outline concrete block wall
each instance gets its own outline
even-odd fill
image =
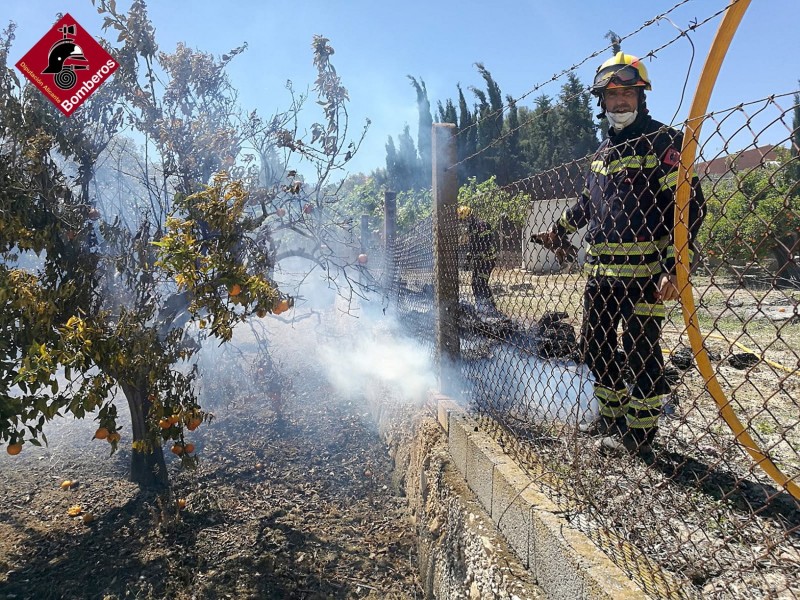
[[[392,398],[392,391],[379,386],[366,392],[370,410],[395,462],[397,488],[407,495],[411,514],[418,532],[419,567],[426,598],[486,600],[561,599],[644,600],[649,597],[585,535],[571,526],[560,514],[558,507],[539,491],[531,479],[452,399],[437,393],[430,393],[427,400]]]
[[[409,513],[417,532],[417,564],[425,598],[443,600],[545,600],[531,574],[508,546],[487,512],[471,491],[450,456],[446,434],[439,425],[436,415],[423,408],[424,398],[413,402],[392,397],[391,390],[378,386],[365,391],[372,416],[395,464],[393,479],[396,491],[407,496]],[[445,415],[447,408],[444,402],[442,408]]]
[[[550,598],[626,600],[647,599],[647,595],[585,535],[571,526],[560,514],[560,509],[538,490],[530,477],[508,457],[494,440],[479,430],[474,421],[450,399],[432,392],[428,403],[446,435],[451,460],[512,550],[533,577],[544,596]]]

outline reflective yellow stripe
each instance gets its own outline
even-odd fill
[[[594,389],[594,394],[598,401],[601,415],[612,418],[616,418],[624,416],[627,412],[627,408],[626,404],[628,399],[627,390],[613,390],[598,384]]]
[[[559,225],[560,225],[569,232],[574,232],[578,229],[570,223],[567,218],[567,212],[565,211],[563,212],[559,220]]]
[[[613,390],[600,385],[596,385],[594,391],[595,396],[601,401],[606,402],[611,402],[622,403],[626,399],[627,393],[626,389],[620,390]]]
[[[675,172],[670,173],[665,176],[660,178],[658,182],[660,185],[659,191],[662,191],[673,188],[677,185],[678,174],[676,170]]]
[[[661,410],[666,397],[665,393],[658,395],[645,398],[638,398],[632,397],[629,401],[629,408],[636,410]]]
[[[631,265],[623,264],[619,265],[609,264],[586,264],[584,267],[584,272],[589,275],[596,276],[628,277],[645,277],[657,275],[663,271],[660,262],[652,262],[639,265]]]
[[[603,416],[615,419],[619,417],[625,416],[627,412],[627,408],[625,407],[610,406],[600,403],[600,414]]]
[[[660,415],[656,415],[643,417],[635,417],[628,414],[626,416],[626,423],[629,429],[649,429],[657,427]]]
[[[591,256],[609,255],[622,256],[634,256],[650,254],[660,252],[669,245],[669,238],[662,238],[654,241],[619,243],[604,243],[590,244],[586,252]]]
[[[669,245],[666,250],[665,257],[669,259],[670,258],[674,258],[676,255],[674,245]],[[694,251],[689,249],[688,254],[690,262],[694,259]]]
[[[658,183],[661,185],[659,191],[663,191],[674,188],[676,186],[678,179],[678,175],[677,171],[674,171],[658,179]],[[692,179],[696,176],[693,170],[689,175],[690,179]]]
[[[649,303],[641,302],[639,303],[635,303],[634,308],[634,314],[642,316],[665,317],[665,307],[663,303]]]
[[[628,406],[629,410],[626,416],[626,423],[629,428],[648,429],[657,427],[661,412],[662,407],[666,399],[666,394],[644,398],[630,398]],[[637,414],[638,411],[646,411],[646,414]]]
[[[607,165],[601,160],[591,162],[591,170],[596,173],[603,175],[608,175],[630,168],[655,168],[659,165],[659,161],[656,155],[649,154],[640,156],[628,156],[612,161]]]

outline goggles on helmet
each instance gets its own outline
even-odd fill
[[[599,93],[606,89],[609,85],[614,84],[625,87],[642,86],[647,85],[636,68],[630,65],[611,65],[601,70],[596,74],[592,88],[592,92]]]

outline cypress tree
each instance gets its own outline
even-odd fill
[[[459,110],[457,148],[459,164],[458,172],[459,176],[459,184],[465,183],[470,177],[475,175],[474,169],[466,161],[467,158],[475,153],[477,148],[477,129],[474,125],[473,114],[467,104],[462,88],[459,84],[457,87],[459,95]]]
[[[471,87],[471,90],[478,100],[474,115],[474,120],[476,124],[476,149],[478,153],[472,160],[474,162],[473,171],[476,178],[479,183],[484,181],[492,175],[494,170],[494,162],[492,154],[493,149],[488,147],[495,137],[494,134],[494,127],[489,118],[490,109],[486,93],[479,88]]]
[[[476,67],[486,83],[486,92],[472,87],[473,92],[479,100],[478,115],[480,122],[478,128],[478,148],[483,151],[480,156],[478,181],[484,181],[493,175],[497,177],[498,183],[502,185],[508,183],[507,162],[507,149],[504,142],[495,143],[503,134],[503,111],[504,107],[501,92],[499,86],[482,63],[475,63]]]
[[[574,73],[569,73],[560,93],[556,124],[558,135],[555,151],[555,159],[559,164],[583,157],[593,152],[598,145],[597,128],[593,120],[590,95]]]
[[[399,182],[398,175],[398,164],[397,151],[392,136],[389,135],[386,146],[386,168],[387,182],[390,188],[397,191]]]
[[[447,99],[444,105],[440,102],[438,102],[438,108],[439,122],[444,123],[450,123],[458,125],[458,117],[455,105],[451,99]]]
[[[433,119],[431,113],[430,103],[424,81],[420,78],[419,82],[415,77],[408,76],[416,92],[418,112],[418,128],[417,145],[419,153],[419,159],[420,163],[423,167],[418,174],[418,179],[422,187],[428,187],[431,183],[431,169],[424,166],[431,164],[431,140]]]
[[[507,174],[509,182],[515,181],[524,176],[524,171],[522,163],[522,154],[520,146],[520,126],[516,102],[512,96],[508,95],[506,99],[509,109],[506,121],[506,130],[507,166],[508,164]]]

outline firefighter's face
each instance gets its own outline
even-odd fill
[[[638,106],[638,88],[634,87],[620,87],[608,89],[604,92],[604,100],[607,112],[618,113],[623,113],[632,112],[636,110]]]

